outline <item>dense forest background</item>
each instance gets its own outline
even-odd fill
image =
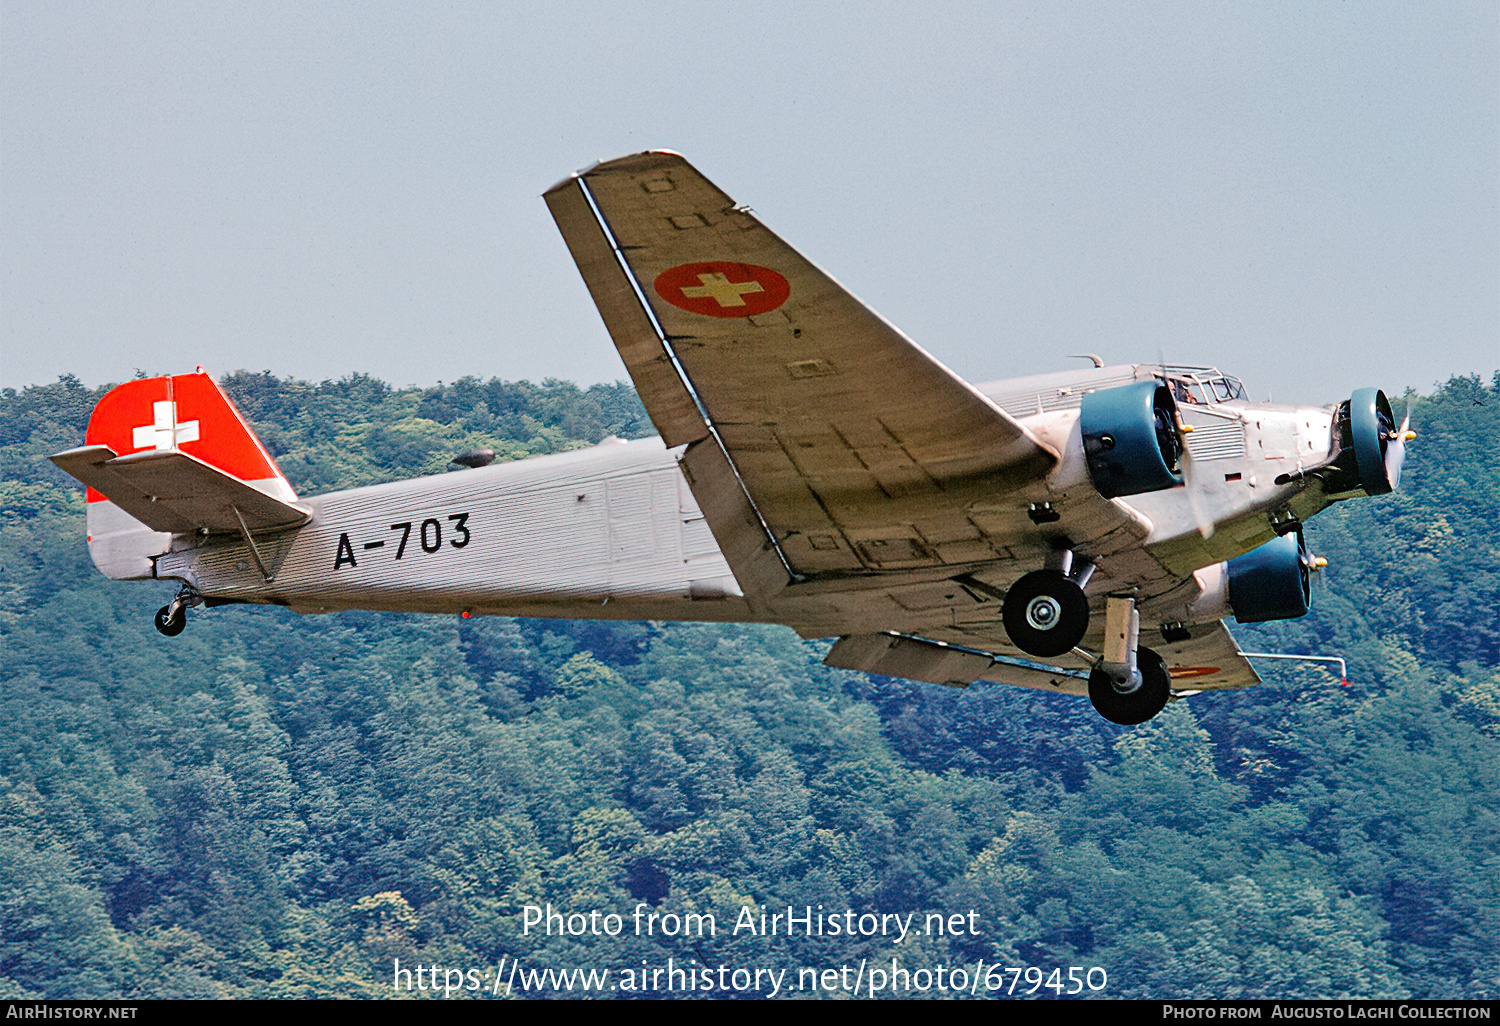
[[[1176,702],[1150,725],[1116,728],[1079,701],[984,684],[962,692],[824,669],[823,648],[776,627],[487,620],[354,613],[306,618],[269,606],[195,610],[181,638],[159,637],[150,620],[171,586],[104,581],[85,553],[81,490],[42,457],[79,444],[98,390],[70,378],[0,396],[0,997],[391,997],[393,962],[485,969],[519,957],[527,967],[656,966],[671,958],[752,967],[834,966],[899,957],[910,968],[980,959],[1015,966],[1103,966],[1111,997],[1492,997],[1500,990],[1500,761],[1500,380],[1456,378],[1412,404],[1416,441],[1400,494],[1331,508],[1311,524],[1311,545],[1330,560],[1306,619],[1235,632],[1246,648],[1347,655],[1351,686],[1312,666],[1264,666],[1261,688]],[[400,390],[363,376],[315,384],[240,371],[223,382],[302,494],[445,470],[452,454],[486,444],[515,459],[651,430],[629,387],[469,380]],[[978,912],[982,935],[917,940],[728,936],[739,905],[889,912]],[[523,905],[628,913],[642,900],[656,913],[715,912],[717,938],[522,936]]]

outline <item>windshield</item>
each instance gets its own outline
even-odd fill
[[[1204,405],[1236,400],[1244,400],[1246,396],[1244,388],[1239,379],[1223,374],[1211,368],[1189,370],[1182,368],[1169,368],[1164,375],[1177,402],[1190,405]]]

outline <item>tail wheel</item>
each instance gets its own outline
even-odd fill
[[[186,626],[187,612],[185,605],[175,604],[175,612],[173,605],[162,606],[157,612],[154,621],[157,630],[162,634],[169,637],[174,637],[182,633]]]
[[[1058,571],[1042,570],[1025,575],[1007,592],[1002,609],[1002,617],[1007,633],[1014,644],[1030,655],[1054,657],[1067,653],[1081,642],[1089,624],[1088,600],[1080,586]]]
[[[1146,722],[1158,714],[1165,706],[1171,695],[1171,678],[1165,659],[1153,650],[1142,647],[1137,650],[1137,681],[1133,680],[1123,688],[1110,674],[1097,667],[1090,673],[1088,689],[1091,702],[1098,713],[1106,719],[1121,725],[1134,725]]]

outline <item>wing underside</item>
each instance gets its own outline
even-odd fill
[[[1076,652],[1041,664],[1018,651],[1003,630],[999,600],[1025,560],[1044,557],[1048,539],[1026,516],[1025,490],[1036,489],[1060,455],[992,401],[929,356],[675,154],[651,151],[601,163],[554,186],[544,196],[652,419],[668,446],[683,446],[682,468],[752,609],[772,610],[808,637],[840,635],[828,663],[888,676],[965,686],[979,679],[1084,695],[1092,660]],[[1089,494],[1072,503],[1068,532],[1100,568],[1099,579],[1140,583],[1170,576],[1140,545],[1151,525],[1128,505]],[[1257,678],[1222,624],[1199,627],[1192,642],[1153,645],[1169,662],[1177,691],[1253,685]]]
[[[840,637],[824,661],[829,666],[964,688],[979,680],[1086,696],[1090,663],[1075,653],[1048,663],[1017,654],[1008,641],[998,637],[994,652],[928,638],[885,633]],[[1174,694],[1183,695],[1201,691],[1250,687],[1260,680],[1223,623],[1194,628],[1190,641],[1148,644],[1167,661]]]
[[[717,537],[747,590],[767,594],[788,580],[967,564],[995,556],[963,510],[976,501],[1005,494],[1046,474],[1058,457],[1004,411],[913,344],[676,155],[653,151],[600,164],[549,189],[546,199],[651,416],[668,444],[689,446],[684,463]],[[770,549],[775,555],[745,572],[747,555]],[[743,494],[735,501],[707,493],[726,486]],[[710,504],[728,507],[715,520]]]

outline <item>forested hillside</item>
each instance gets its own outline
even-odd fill
[[[775,627],[487,620],[356,613],[310,618],[266,606],[197,610],[182,637],[163,639],[150,624],[170,585],[105,581],[85,550],[81,490],[42,457],[79,444],[98,390],[69,379],[0,396],[0,997],[392,997],[395,963],[476,971],[452,997],[524,994],[524,975],[494,989],[495,974],[609,967],[615,995],[665,996],[669,979],[632,990],[624,976],[668,964],[790,971],[780,993],[792,993],[799,969],[861,965],[1102,967],[1108,985],[1083,992],[1116,997],[1495,997],[1500,988],[1500,759],[1500,379],[1454,378],[1429,397],[1411,397],[1416,441],[1400,494],[1335,507],[1310,524],[1310,545],[1330,560],[1305,620],[1235,630],[1245,648],[1347,655],[1351,686],[1317,667],[1264,665],[1261,688],[1179,702],[1142,728],[1109,725],[1084,702],[984,684],[962,692],[823,669],[823,647]],[[452,454],[483,445],[516,459],[652,430],[629,387],[469,380],[400,390],[364,376],[316,384],[240,372],[224,384],[302,494],[444,470]],[[957,917],[943,936],[766,936],[731,929],[742,908]],[[523,910],[621,915],[618,936],[545,936]],[[715,936],[662,936],[688,913],[717,916]],[[650,936],[636,929],[636,908],[659,917]],[[568,996],[555,977],[534,996]]]

